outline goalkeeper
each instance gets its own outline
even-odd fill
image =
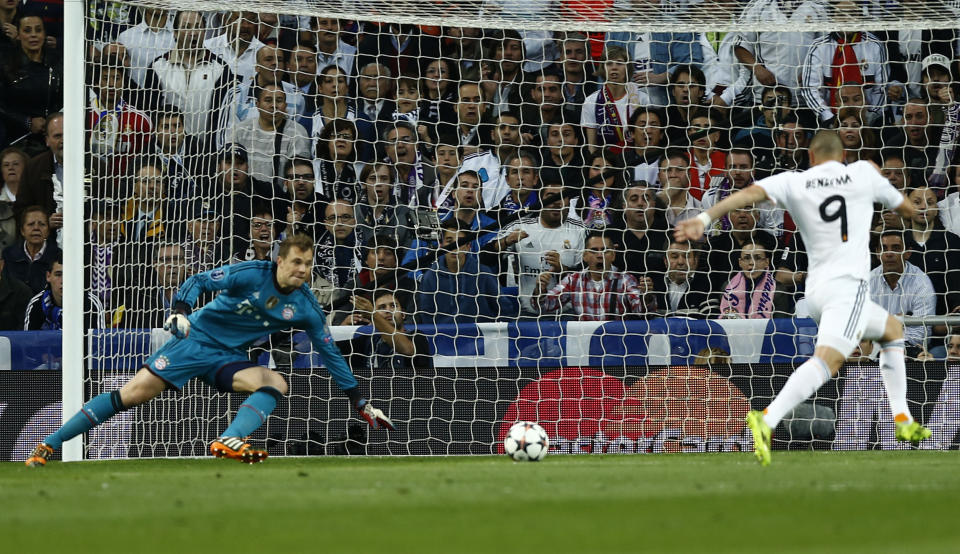
[[[211,444],[210,451],[215,456],[253,464],[267,458],[267,451],[254,449],[244,439],[264,423],[288,388],[283,376],[247,360],[246,350],[254,341],[268,334],[292,328],[305,329],[328,370],[363,418],[374,428],[393,426],[389,418],[361,395],[356,379],[329,334],[325,316],[306,282],[311,273],[314,244],[307,235],[297,234],[283,241],[279,248],[277,262],[263,261],[242,262],[195,275],[184,283],[173,299],[173,313],[163,326],[174,336],[148,359],[138,373],[119,390],[100,394],[85,404],[81,410],[35,448],[26,465],[32,467],[41,466],[62,443],[104,422],[117,413],[150,400],[168,388],[181,389],[191,378],[198,377],[221,391],[252,393],[239,408],[235,418],[222,435]],[[204,292],[220,292],[216,298],[201,309],[191,314],[191,307]]]

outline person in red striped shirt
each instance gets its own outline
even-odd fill
[[[611,236],[600,232],[594,232],[587,237],[583,254],[584,270],[566,275],[554,288],[548,289],[553,272],[545,271],[540,274],[533,298],[544,314],[556,312],[567,306],[581,321],[598,321],[624,318],[629,315],[642,316],[655,312],[657,302],[644,282],[639,282],[631,275],[620,271],[613,265],[616,257],[616,246]]]

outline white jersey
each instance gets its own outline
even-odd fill
[[[890,209],[896,209],[903,201],[903,195],[867,161],[858,161],[848,166],[831,160],[802,172],[787,172],[772,176],[757,182],[773,202],[790,213],[802,237],[807,250],[809,264],[807,286],[809,291],[835,278],[850,278],[867,281],[870,270],[870,234],[874,203],[880,203]]]
[[[507,249],[517,253],[518,264],[520,302],[524,312],[533,314],[537,311],[531,302],[531,297],[540,273],[550,268],[544,259],[544,254],[549,251],[558,251],[562,265],[566,267],[575,267],[581,264],[586,230],[582,221],[575,217],[568,217],[559,228],[547,228],[542,225],[538,218],[530,217],[514,221],[503,228],[498,238],[503,238],[519,228],[530,235]],[[555,275],[548,286],[552,287],[558,283]]]

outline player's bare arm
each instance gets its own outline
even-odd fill
[[[756,185],[752,185],[742,190],[737,192],[718,203],[696,217],[678,222],[674,231],[675,239],[679,241],[698,240],[703,236],[706,227],[711,222],[733,211],[746,206],[752,205],[767,199],[766,193],[762,187]]]

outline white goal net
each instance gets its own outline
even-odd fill
[[[921,212],[912,222],[880,209],[875,212],[870,296],[890,312],[915,318],[906,331],[910,408],[935,431],[930,447],[956,448],[960,414],[960,334],[948,326],[960,305],[960,213],[957,138],[960,134],[958,2],[627,0],[326,1],[88,2],[83,46],[85,86],[65,93],[84,96],[85,110],[85,148],[85,289],[102,301],[107,328],[86,330],[84,398],[119,387],[168,336],[161,328],[176,289],[191,275],[245,260],[274,260],[280,239],[302,231],[316,241],[312,287],[327,312],[332,333],[364,389],[398,424],[397,432],[366,431],[300,331],[266,336],[249,350],[250,359],[284,374],[291,392],[253,438],[274,454],[471,454],[496,452],[511,421],[538,421],[558,452],[734,451],[753,447],[743,416],[768,403],[794,368],[812,354],[816,326],[803,297],[808,255],[789,213],[764,203],[716,221],[704,241],[692,244],[671,242],[672,226],[765,176],[808,167],[807,145],[818,128],[836,128],[849,161],[872,160]],[[194,381],[89,433],[84,454],[87,458],[199,455],[225,427],[242,399]],[[865,343],[837,379],[796,410],[773,436],[778,448],[898,448],[877,365],[877,345]],[[370,309],[388,315],[374,326]]]

